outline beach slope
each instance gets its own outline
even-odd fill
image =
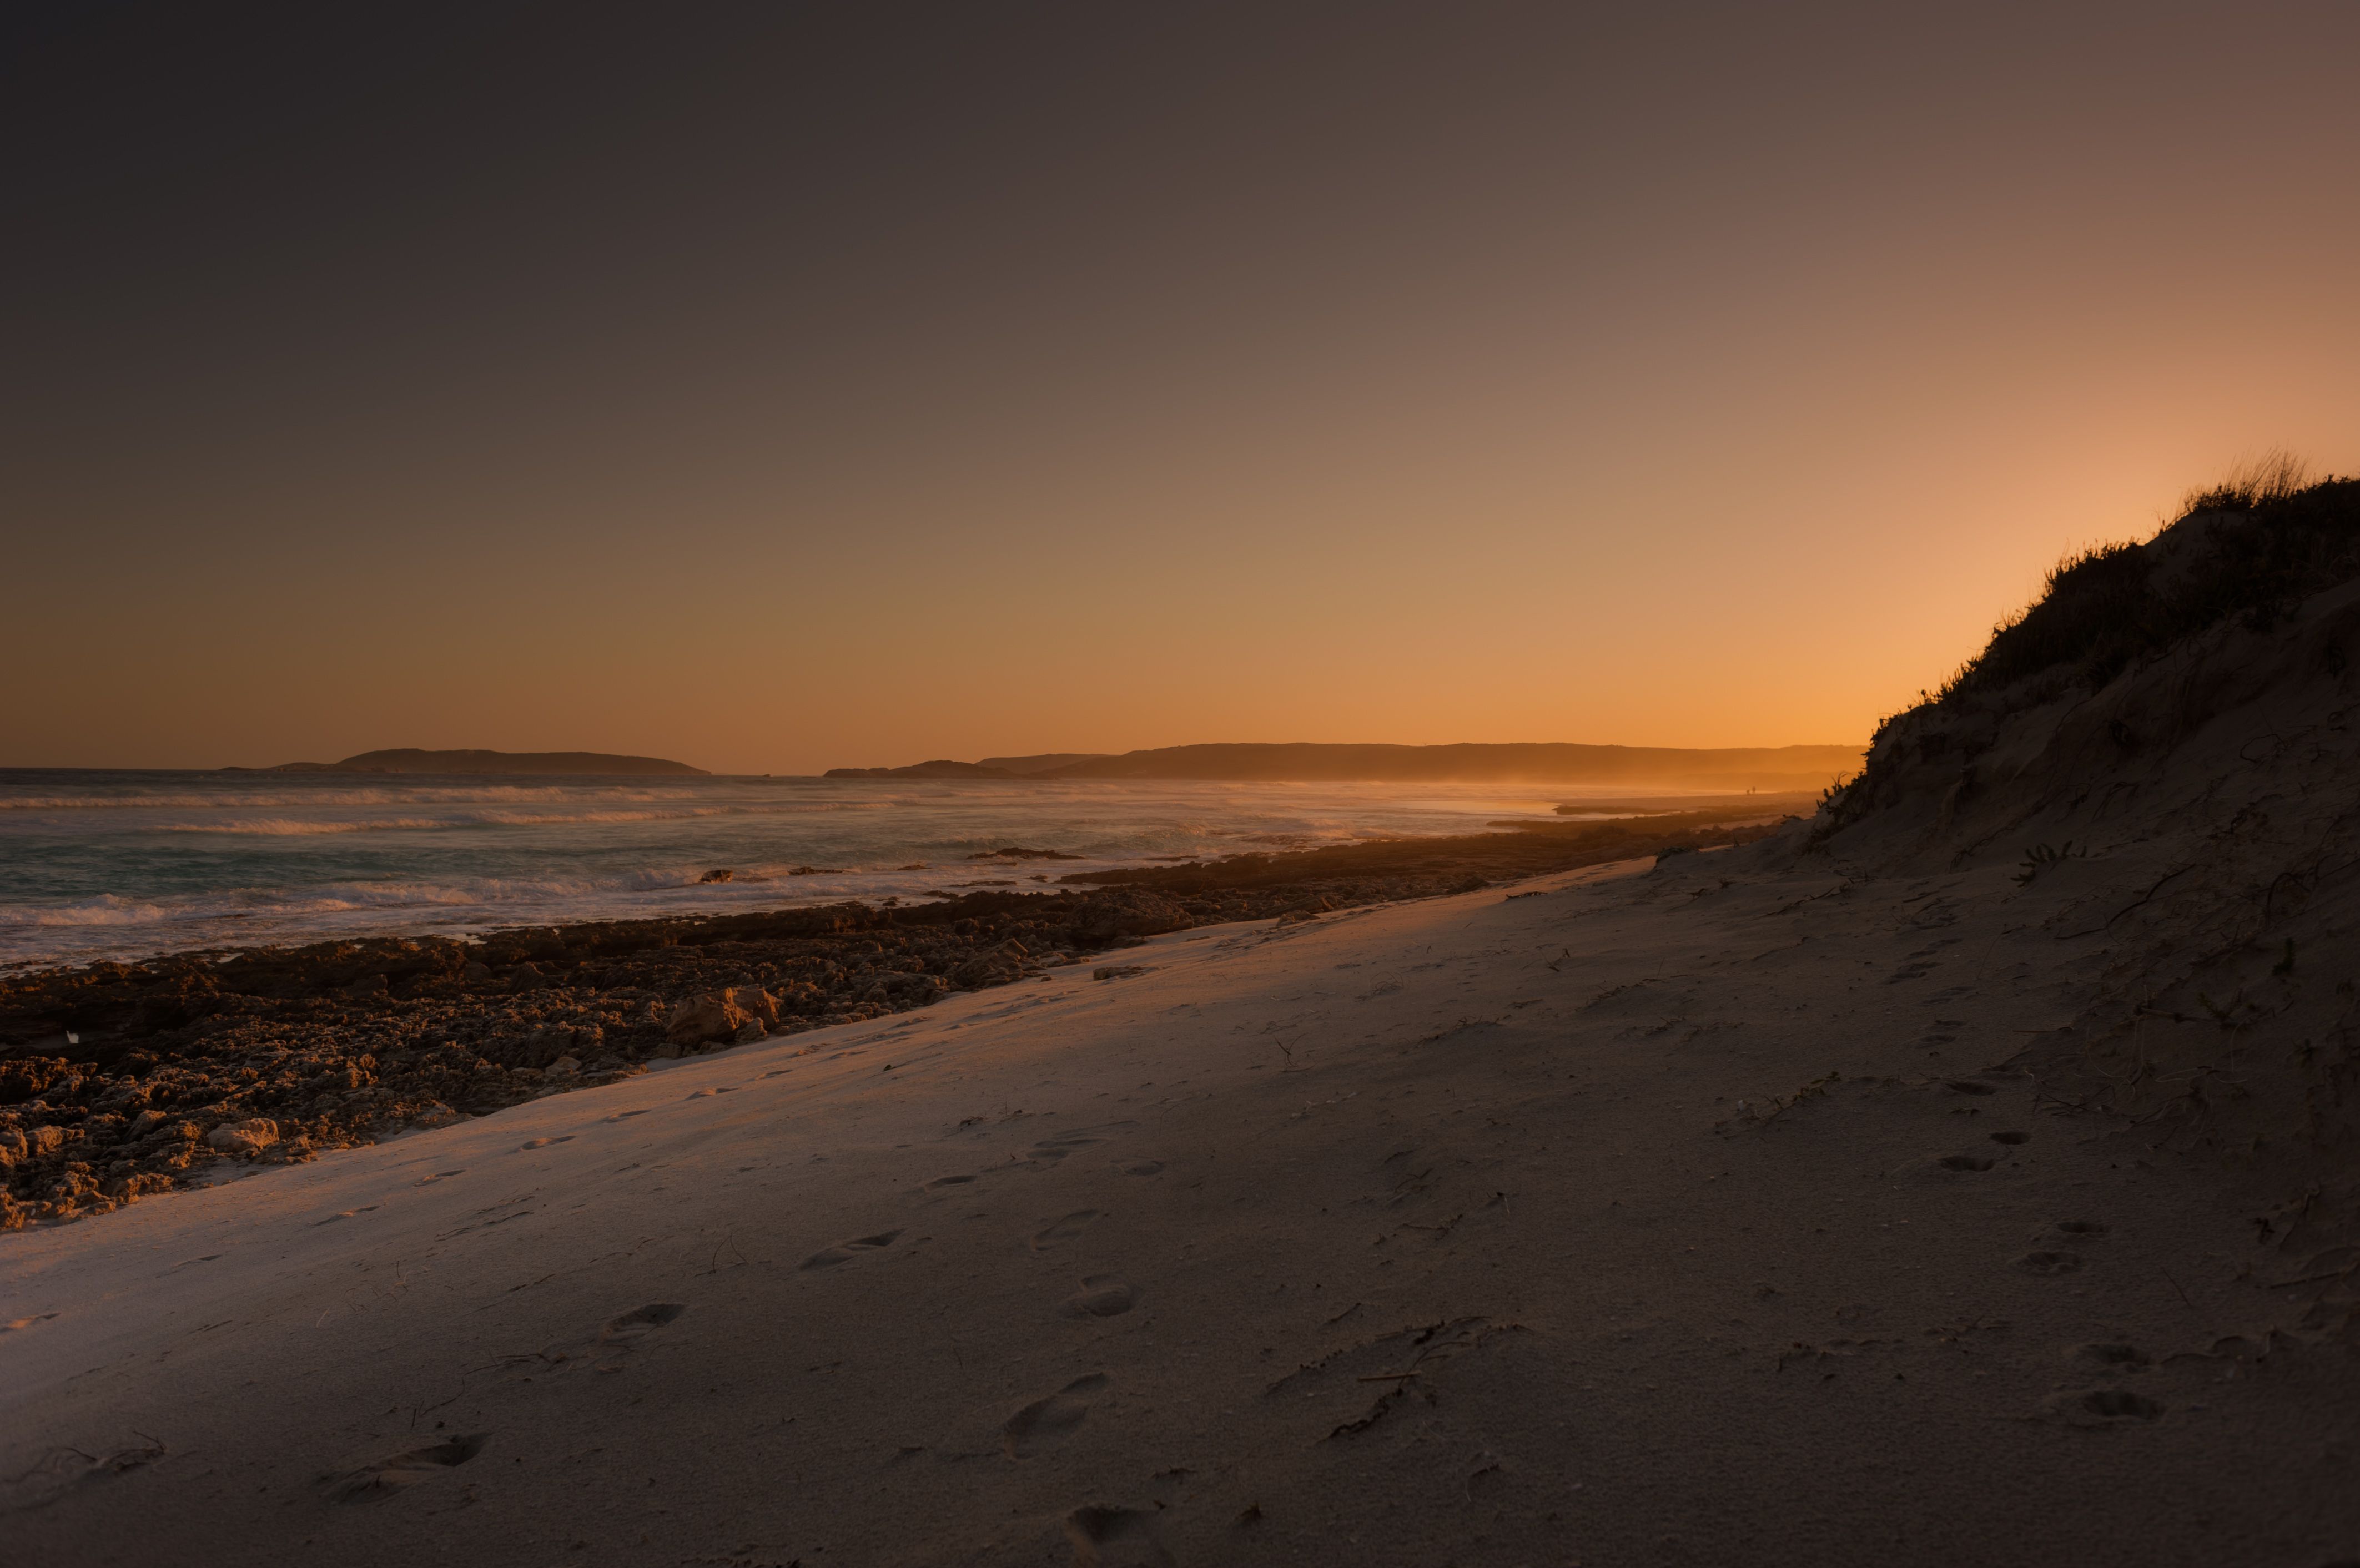
[[[2104,935],[2060,938],[2053,920],[2114,889],[2061,877],[2016,884],[2005,864],[1890,877],[1802,847],[1800,823],[1777,841],[1312,920],[1175,932],[1109,960],[909,1014],[666,1064],[642,1077],[9,1240],[0,1258],[0,1388],[11,1540],[40,1563],[469,1560],[606,1563],[2324,1563],[2360,1545],[2360,1489],[2347,1486],[2360,1377],[2317,1322],[2321,1295],[2207,1165],[2154,1149],[2154,1133],[2061,1103],[2022,1053],[2075,1026],[2109,957]]]

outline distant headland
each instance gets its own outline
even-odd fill
[[[415,747],[367,751],[333,763],[295,762],[267,768],[224,768],[228,772],[486,775],[650,775],[705,776],[707,771],[680,762],[647,757],[583,752],[544,752],[515,753],[478,749],[429,750]]]
[[[968,762],[936,760],[900,768],[830,769],[825,777],[836,779],[1180,779],[1246,781],[1542,782],[1560,784],[1639,784],[1723,789],[1818,789],[1861,766],[1863,746],[1814,745],[1751,748],[1674,748],[1551,743],[1421,745],[1249,744],[1196,745],[1137,750],[1119,755],[1052,754]]]

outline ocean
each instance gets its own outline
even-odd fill
[[[1493,819],[1541,818],[1584,791],[1544,785],[812,779],[808,778],[510,778],[0,769],[0,967],[16,968],[364,934],[464,933],[509,925],[767,909],[846,900],[912,899],[985,887],[1038,888],[1070,872],[1384,837],[1473,833]],[[978,859],[1011,847],[1057,851],[1072,860]],[[699,880],[717,868],[732,872],[727,883]]]

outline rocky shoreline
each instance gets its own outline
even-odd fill
[[[1727,811],[1595,824],[1544,824],[1464,837],[1380,841],[1295,853],[1070,876],[1059,891],[978,892],[934,905],[846,904],[761,913],[509,929],[470,942],[438,937],[374,939],[95,964],[0,977],[0,1230],[82,1218],[202,1181],[224,1161],[284,1163],[646,1072],[646,1062],[902,1012],[959,991],[1011,985],[1164,932],[1241,920],[1314,918],[1326,910],[1448,893],[1590,865],[1759,838],[1775,824]]]

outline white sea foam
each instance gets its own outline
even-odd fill
[[[749,813],[744,807],[718,806],[661,811],[547,812],[486,811],[450,812],[442,815],[352,819],[281,817],[255,819],[231,818],[204,822],[161,824],[153,831],[184,833],[216,833],[257,836],[308,836],[371,832],[436,831],[493,826],[534,826],[624,823],[684,820]]]
[[[78,811],[244,809],[316,806],[489,801],[527,801],[579,799],[595,794],[621,800],[661,800],[685,796],[641,790],[613,790],[533,787],[489,786],[486,787],[400,789],[379,787],[267,792],[236,789],[202,792],[150,793],[135,789],[117,794],[0,794],[0,811]]]
[[[353,935],[466,931],[511,925],[944,895],[980,882],[1048,892],[1062,876],[1111,866],[1423,833],[1462,832],[1511,810],[1543,816],[1553,800],[1509,800],[1489,790],[1424,788],[1409,799],[1381,787],[1074,781],[1013,787],[951,781],[683,780],[655,785],[557,782],[411,785],[306,776],[305,780],[0,772],[0,964],[12,966]],[[1075,859],[1016,865],[970,857],[1012,845],[1055,850]],[[716,867],[734,873],[727,883],[700,880]]]
[[[27,907],[0,907],[0,929],[16,928],[39,929],[137,925],[169,917],[169,911],[156,903],[102,895],[93,898],[62,905]]]
[[[15,793],[0,790],[0,812],[47,812],[158,811],[238,811],[367,806],[418,806],[581,801],[651,802],[697,800],[700,793],[683,789],[660,789],[595,786],[544,787],[486,786],[405,789],[377,787],[271,792],[233,789],[212,792],[148,793],[132,790],[118,795]],[[902,800],[882,793],[869,799],[802,800],[788,798],[737,800],[733,809],[767,812],[803,813],[890,810]]]
[[[326,911],[413,906],[452,906],[574,898],[606,893],[635,893],[696,887],[699,873],[693,865],[639,867],[616,875],[575,877],[497,877],[332,883],[301,889],[249,887],[145,899],[128,899],[106,894],[64,905],[0,907],[0,924],[104,923],[236,913]]]

